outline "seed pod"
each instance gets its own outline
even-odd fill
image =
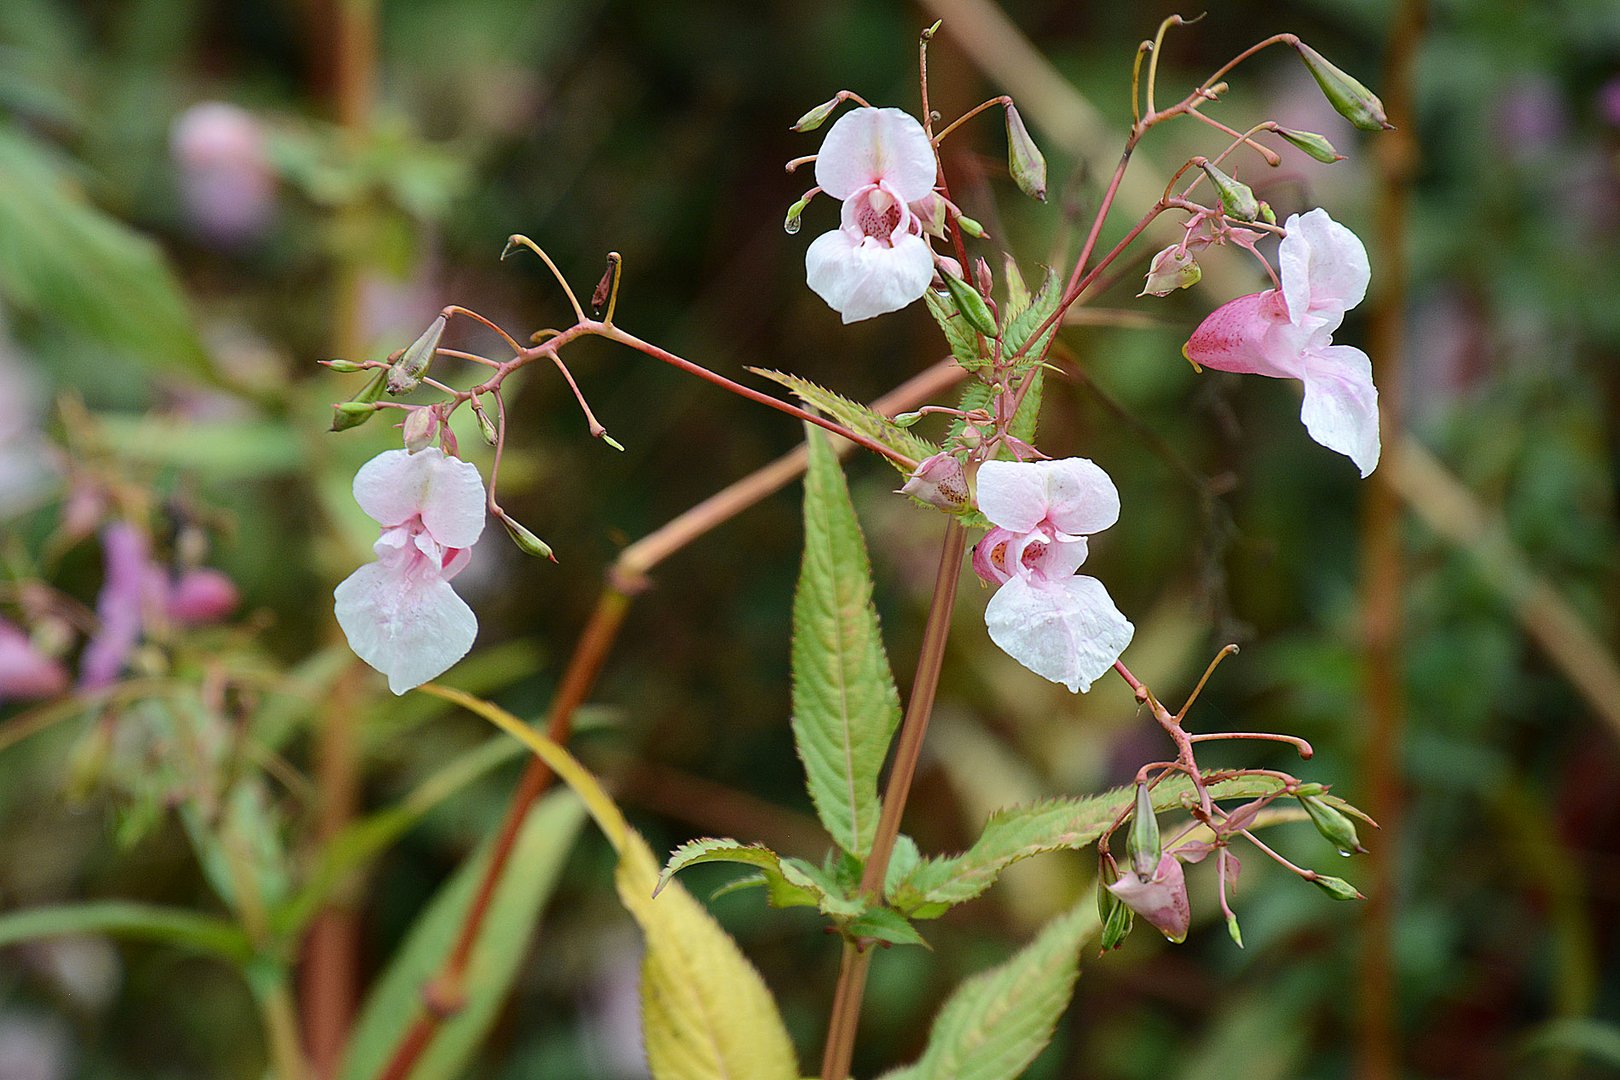
[[[796,132],[807,132],[815,130],[824,124],[843,99],[837,96],[807,111],[789,130]]]
[[[967,323],[980,333],[989,338],[995,338],[997,333],[995,321],[982,295],[966,282],[952,275],[944,275],[943,279],[946,287],[959,312]]]
[[[1320,834],[1336,847],[1341,855],[1349,856],[1367,851],[1360,843],[1356,827],[1349,817],[1317,796],[1305,795],[1298,798]]]
[[[430,364],[447,324],[447,318],[441,314],[401,355],[389,370],[387,388],[391,396],[407,392],[419,385]]]
[[[1363,895],[1349,883],[1343,879],[1336,877],[1317,874],[1312,882],[1334,900],[1346,901],[1365,899]]]
[[[1380,99],[1357,80],[1328,61],[1308,45],[1298,41],[1295,46],[1304,63],[1335,110],[1358,129],[1372,131],[1392,129]]]
[[[1222,211],[1225,215],[1236,220],[1247,222],[1255,221],[1260,215],[1260,203],[1250,188],[1220,170],[1205,160],[1199,166],[1209,178],[1218,191]]]
[[[1015,106],[1010,103],[1006,107],[1006,122],[1009,152],[1009,167],[1011,175],[1022,192],[1039,201],[1045,201],[1047,192],[1047,169],[1044,157],[1029,134]]]
[[[1158,866],[1163,853],[1160,831],[1149,788],[1146,783],[1138,783],[1129,839],[1132,869],[1140,876],[1150,877]]]
[[[556,561],[552,548],[516,520],[503,514],[501,518],[503,524],[516,545],[527,554]]]
[[[363,365],[343,359],[331,359],[318,362],[337,373],[353,373],[366,370]]]
[[[1278,126],[1275,130],[1278,135],[1317,161],[1330,164],[1344,159],[1324,136],[1315,133],[1290,129]]]
[[[348,401],[334,406],[333,420],[330,430],[334,432],[348,430],[365,423],[375,412],[371,405],[380,399],[386,386],[387,378],[387,370],[379,370],[361,391]]]

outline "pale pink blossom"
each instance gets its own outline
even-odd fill
[[[63,692],[68,686],[68,672],[61,662],[43,653],[22,629],[4,619],[0,619],[0,704],[10,701],[47,698]]]
[[[379,454],[360,469],[353,486],[356,501],[382,528],[374,549],[378,559],[359,568],[334,590],[336,617],[356,655],[388,677],[390,690],[399,695],[441,674],[468,652],[477,634],[477,617],[448,584],[468,563],[471,548],[485,525],[485,490],[476,466],[430,447],[414,455],[402,449]]]
[[[1364,298],[1370,275],[1365,247],[1350,230],[1332,220],[1323,209],[1289,217],[1279,252],[1281,288],[1240,297],[1209,314],[1184,347],[1185,356],[1195,364],[1220,370],[1302,380],[1305,389],[1301,419],[1314,441],[1351,458],[1365,478],[1376,467],[1380,452],[1377,398],[1369,356],[1356,347],[1332,344],[1332,336],[1347,312]]]
[[[931,142],[918,121],[898,108],[860,108],[844,114],[829,130],[816,160],[816,180],[822,191],[842,201],[841,226],[815,239],[806,251],[807,284],[849,323],[899,309],[921,298],[934,275],[932,252],[922,234],[928,223],[910,206],[932,196],[937,168]]]
[[[268,227],[275,213],[275,176],[270,160],[266,133],[258,118],[246,110],[225,102],[206,102],[191,107],[176,119],[171,130],[171,152],[178,168],[178,181],[183,202],[196,229],[219,247],[234,248],[258,238]]]
[[[1087,535],[1105,530],[1118,520],[1120,505],[1117,489],[1104,471],[1086,458],[1028,462],[988,461],[978,469],[978,507],[995,526],[976,546],[972,565],[982,578],[1000,586],[984,612],[991,640],[1031,671],[1081,693],[1112,666],[1135,632],[1131,623],[1118,611],[1100,580],[1074,574],[1087,557]]]
[[[1156,928],[1170,941],[1179,943],[1185,940],[1190,924],[1190,908],[1182,864],[1174,855],[1165,852],[1151,875],[1141,875],[1128,867],[1120,878],[1107,887],[1121,902]]]

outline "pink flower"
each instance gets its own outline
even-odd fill
[[[209,568],[196,568],[182,573],[169,584],[167,590],[167,614],[174,620],[186,625],[199,625],[221,621],[239,604],[239,592],[230,578],[220,571]]]
[[[146,619],[146,606],[155,580],[146,535],[127,523],[119,521],[107,526],[102,535],[104,578],[97,600],[98,629],[81,655],[79,687],[87,691],[99,690],[115,682],[139,642]]]
[[[1370,276],[1366,251],[1357,237],[1320,209],[1287,218],[1287,234],[1279,249],[1281,288],[1234,299],[1207,316],[1182,350],[1191,362],[1220,370],[1302,380],[1305,389],[1301,418],[1314,441],[1351,458],[1365,478],[1376,467],[1380,452],[1377,399],[1369,357],[1359,349],[1331,343],[1346,311],[1364,298]]]
[[[895,108],[859,108],[843,115],[829,131],[816,160],[816,180],[823,191],[843,202],[840,227],[817,238],[806,251],[807,284],[849,323],[899,309],[921,298],[934,275],[932,251],[922,236],[925,223],[909,205],[932,195],[937,168],[931,143],[920,124],[908,114]]]
[[[360,469],[352,486],[357,503],[383,527],[374,548],[378,559],[359,568],[334,590],[336,616],[353,650],[361,659],[387,676],[391,691],[399,695],[441,674],[468,652],[477,634],[476,616],[448,584],[469,562],[470,548],[484,529],[486,493],[476,466],[430,447],[414,455],[402,449],[379,454]]]
[[[253,114],[237,106],[221,102],[207,102],[193,106],[175,120],[171,130],[171,153],[178,167],[180,195],[195,227],[208,240],[224,249],[238,247],[259,237],[269,227],[275,211],[275,179],[263,126]]]
[[[1113,664],[1135,633],[1132,624],[1118,611],[1100,580],[1074,574],[1087,556],[1086,534],[1104,531],[1118,520],[1120,504],[1117,490],[1104,471],[1085,458],[1029,462],[989,461],[978,472],[978,505],[995,526],[974,549],[973,567],[985,580],[1001,585],[986,607],[985,620],[993,642],[1031,671],[1082,693]]]
[[[35,646],[24,631],[7,620],[0,619],[0,702],[46,698],[54,696],[65,690],[69,682],[67,670],[58,660],[46,655]]]
[[[1141,875],[1128,868],[1120,878],[1107,887],[1121,902],[1156,928],[1172,942],[1179,943],[1185,940],[1190,924],[1190,908],[1182,864],[1171,854],[1165,852],[1151,876]]]

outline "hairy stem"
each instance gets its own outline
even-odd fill
[[[873,846],[864,866],[860,891],[871,900],[881,900],[888,866],[916,770],[935,699],[966,543],[966,531],[954,516],[948,522],[914,681],[896,746],[894,762],[888,778]],[[870,953],[852,943],[845,943],[821,1071],[822,1080],[846,1080],[852,1058]]]

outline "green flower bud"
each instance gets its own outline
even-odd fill
[[[1312,882],[1333,899],[1342,901],[1359,900],[1366,898],[1349,883],[1341,878],[1318,874]]]
[[[416,454],[430,445],[439,426],[439,415],[435,408],[416,408],[409,411],[402,426],[403,441],[408,453]]]
[[[1308,45],[1298,41],[1295,46],[1304,63],[1335,110],[1358,129],[1369,131],[1392,129],[1380,99],[1358,81],[1328,61]]]
[[[1227,928],[1230,936],[1234,942],[1240,949],[1244,947],[1241,932],[1236,914],[1231,914],[1226,917]]]
[[[1344,856],[1365,852],[1365,848],[1361,845],[1355,825],[1348,816],[1315,795],[1305,795],[1297,797],[1318,831],[1326,839]]]
[[[1099,884],[1099,908],[1104,910],[1100,945],[1104,952],[1120,947],[1133,928],[1135,913],[1123,903],[1108,889]]]
[[[1181,249],[1180,245],[1171,245],[1158,253],[1151,262],[1142,293],[1138,293],[1138,298],[1149,295],[1163,297],[1176,290],[1189,288],[1201,279],[1201,269],[1196,259],[1190,251]]]
[[[986,234],[982,225],[975,220],[963,215],[958,215],[956,221],[964,234],[974,238],[983,239]]]
[[[552,548],[533,533],[514,519],[503,514],[501,518],[503,524],[516,545],[527,554],[556,561]]]
[[[815,130],[822,126],[844,98],[836,96],[828,101],[811,109],[802,116],[789,130],[796,132],[807,132]]]
[[[387,388],[390,396],[407,392],[419,385],[431,362],[447,324],[447,318],[440,314],[418,339],[402,353],[389,370]]]
[[[1142,877],[1152,876],[1162,857],[1161,835],[1149,788],[1144,782],[1136,785],[1136,798],[1129,837],[1132,868]]]
[[[362,365],[351,361],[340,359],[321,360],[320,363],[336,373],[354,373],[367,369]]]
[[[335,406],[332,424],[330,430],[334,432],[348,430],[365,423],[377,411],[370,406],[381,398],[386,385],[387,379],[387,370],[379,370],[361,391],[348,401]]]
[[[1047,173],[1045,159],[1029,134],[1015,106],[1010,103],[1006,107],[1006,122],[1009,151],[1009,166],[1012,177],[1022,192],[1039,201],[1045,201],[1047,190]]]
[[[966,282],[950,273],[942,274],[946,287],[959,312],[967,323],[980,333],[989,338],[995,338],[997,334],[996,324],[982,295]]]
[[[480,433],[486,443],[493,447],[498,442],[497,430],[475,395],[470,400],[471,407],[477,421]]]
[[[1330,164],[1345,159],[1343,155],[1339,154],[1327,139],[1321,135],[1315,133],[1279,127],[1275,129],[1278,135],[1317,161]]]
[[[796,235],[801,229],[801,216],[811,200],[810,195],[800,199],[790,206],[784,221],[784,231],[789,235]]]
[[[1215,187],[1219,195],[1222,212],[1227,216],[1240,221],[1253,222],[1261,215],[1260,203],[1251,189],[1206,161],[1201,161],[1199,165]]]

